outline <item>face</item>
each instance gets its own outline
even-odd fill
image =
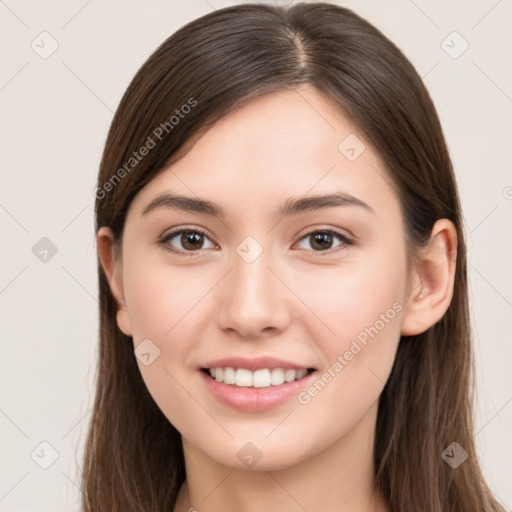
[[[311,87],[302,87],[299,92],[280,92],[256,99],[223,118],[201,137],[190,152],[162,172],[136,196],[127,213],[119,268],[124,304],[117,317],[122,330],[133,337],[141,374],[155,401],[186,442],[223,466],[248,468],[248,456],[261,454],[265,469],[277,469],[299,463],[343,442],[376,408],[377,401],[392,368],[401,330],[404,302],[408,291],[404,225],[399,202],[376,152],[353,124],[326,98]],[[165,194],[184,196],[194,201],[158,200]],[[223,370],[214,370],[215,380],[208,371],[212,365]],[[197,199],[215,204],[198,206]]]

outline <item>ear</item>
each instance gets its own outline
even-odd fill
[[[132,336],[132,328],[128,310],[125,300],[122,278],[122,262],[121,258],[115,259],[113,253],[113,247],[114,237],[110,228],[106,227],[102,227],[98,230],[97,237],[97,244],[98,254],[102,267],[107,279],[111,291],[118,305],[117,316],[117,322],[120,329],[126,336]]]
[[[424,332],[442,318],[449,306],[453,295],[457,250],[457,235],[455,227],[452,222],[447,219],[439,219],[433,226],[430,239],[426,247],[421,248],[411,271],[411,277],[409,281],[408,294],[405,301],[405,311],[402,318],[402,335],[409,336],[416,335]]]

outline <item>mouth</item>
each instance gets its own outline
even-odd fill
[[[316,371],[314,368],[303,368],[299,369],[283,368],[263,368],[252,371],[246,368],[224,367],[218,367],[214,368],[201,368],[201,371],[211,379],[217,382],[236,388],[270,388],[297,381],[303,380]]]
[[[233,366],[222,367],[218,366],[211,368],[201,368],[199,372],[207,393],[224,406],[244,412],[258,412],[271,411],[288,403],[312,383],[318,373],[314,368],[259,368],[252,371],[245,368],[237,368]]]
[[[201,376],[207,392],[225,406],[244,412],[270,412],[286,404],[311,384],[318,372],[313,368],[306,368],[302,367],[290,368],[277,367],[265,368],[253,366],[253,371],[243,367],[227,366],[216,366],[211,368],[200,368],[199,375]]]
[[[197,369],[207,393],[223,405],[244,412],[270,412],[284,406],[312,383],[318,373],[317,369],[300,362],[275,357],[268,354],[263,354],[257,357],[249,358],[235,355],[214,360],[204,361]]]

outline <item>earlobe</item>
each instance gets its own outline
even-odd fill
[[[424,332],[441,319],[450,305],[453,293],[456,265],[457,243],[457,236],[455,227],[452,222],[447,219],[440,219],[433,226],[431,236],[427,246],[421,249],[415,262],[408,290],[408,295],[405,300],[406,307],[402,319],[402,335],[409,336],[416,335]]]
[[[98,230],[97,239],[97,246],[99,259],[110,288],[112,294],[116,301],[118,306],[116,318],[120,329],[126,336],[132,336],[132,331],[130,318],[125,299],[122,278],[122,260],[115,260],[113,253],[113,246],[114,238],[111,229],[107,227],[103,227]]]

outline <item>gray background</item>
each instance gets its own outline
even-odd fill
[[[184,23],[213,10],[236,3],[217,0],[173,1],[96,1],[24,2],[0,1],[1,46],[0,107],[3,120],[0,131],[2,181],[0,191],[1,259],[0,263],[1,377],[0,428],[2,453],[0,459],[0,511],[77,511],[80,492],[77,477],[87,423],[90,417],[97,338],[97,277],[93,222],[93,192],[100,156],[110,121],[125,88],[141,64],[161,42]],[[401,47],[422,75],[438,109],[455,167],[465,213],[469,252],[471,297],[477,365],[477,400],[475,433],[485,475],[493,491],[508,507],[512,507],[512,449],[511,310],[512,306],[511,265],[512,176],[510,172],[512,132],[512,60],[506,57],[512,47],[512,6],[510,0],[453,1],[399,0],[338,1],[364,16]],[[48,56],[55,43],[59,47]]]

